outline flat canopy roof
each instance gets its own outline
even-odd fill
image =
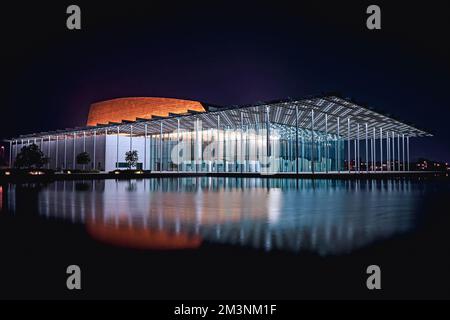
[[[166,117],[153,117],[149,119],[138,119],[134,121],[123,121],[119,123],[111,123],[103,125],[71,128],[60,130],[22,135],[16,138],[10,138],[5,141],[49,137],[78,134],[84,132],[88,134],[116,131],[118,127],[120,132],[136,135],[144,135],[146,126],[148,134],[159,133],[163,122],[163,132],[171,132],[176,131],[179,119],[181,129],[192,129],[192,120],[201,119],[203,129],[218,128],[218,114],[220,118],[219,125],[220,129],[229,128],[237,128],[243,125],[266,123],[266,110],[268,110],[270,122],[274,124],[281,124],[295,127],[297,110],[298,110],[298,128],[311,129],[312,110],[314,113],[314,130],[325,132],[327,127],[329,133],[336,134],[339,121],[339,135],[343,138],[358,139],[366,139],[366,125],[371,139],[374,129],[378,140],[380,128],[385,133],[390,132],[411,137],[423,137],[433,135],[412,125],[395,119],[389,116],[358,104],[350,100],[333,95],[326,96],[297,99],[289,99],[238,106],[220,107],[205,104],[207,112],[200,112],[188,110],[185,114],[170,114]],[[348,130],[348,119],[350,119],[350,134]]]

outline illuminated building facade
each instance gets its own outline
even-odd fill
[[[275,173],[370,171],[409,171],[410,138],[432,136],[427,132],[337,96],[332,95],[294,100],[283,100],[240,106],[220,107],[194,101],[166,98],[122,98],[91,104],[86,127],[31,134],[9,139],[10,147],[9,159],[12,164],[21,147],[33,143],[37,144],[49,159],[47,167],[51,169],[96,169],[102,171],[110,171],[126,168],[125,153],[136,149],[139,157],[137,168],[157,172]],[[76,155],[82,152],[90,153],[91,163],[86,166],[76,164]]]

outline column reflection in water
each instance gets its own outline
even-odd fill
[[[150,249],[168,249],[199,248],[203,243],[222,244],[249,247],[263,250],[310,251],[323,255],[348,253],[355,249],[412,229],[415,221],[414,209],[420,190],[411,187],[412,182],[404,181],[298,180],[291,179],[223,178],[202,177],[198,178],[124,180],[70,181],[60,181],[39,189],[37,199],[37,209],[42,218],[59,218],[86,225],[87,231],[96,240],[114,245]],[[10,185],[8,189],[8,195],[17,199],[17,187]],[[15,204],[9,196],[7,200],[8,209],[13,213]]]

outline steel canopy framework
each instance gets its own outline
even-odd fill
[[[145,125],[147,125],[147,134],[160,133],[160,122],[164,122],[163,133],[176,131],[178,119],[187,120],[193,120],[198,119],[202,120],[202,125],[204,129],[217,128],[217,114],[221,117],[221,128],[237,128],[243,125],[266,123],[266,110],[269,109],[269,119],[270,123],[296,126],[296,111],[298,107],[298,127],[303,128],[311,128],[311,110],[314,110],[314,130],[326,132],[325,116],[328,118],[328,132],[337,133],[337,118],[341,121],[341,129],[338,135],[345,139],[365,139],[365,134],[361,129],[358,137],[357,124],[363,126],[367,124],[369,132],[374,129],[412,137],[431,137],[430,133],[342,98],[335,96],[317,98],[294,100],[285,100],[261,103],[252,105],[225,107],[215,107],[209,106],[207,112],[195,112],[191,111],[185,114],[172,114],[168,117],[153,117],[149,119],[139,119],[135,121],[123,121],[119,123],[111,123],[104,125],[69,128],[62,130],[43,132],[21,135],[16,138],[11,138],[6,141],[15,141],[52,136],[54,138],[59,135],[87,132],[89,134],[107,129],[114,129],[118,127],[121,133],[131,133],[131,126],[133,130],[132,135],[145,135]],[[350,135],[342,126],[347,119],[350,119],[351,125]],[[180,129],[189,129],[189,124],[181,120]],[[241,113],[244,117],[241,123]]]
[[[279,126],[283,134],[297,140],[298,149],[298,133],[301,129],[303,134],[313,133],[312,139],[319,133],[327,139],[329,135],[336,135],[342,143],[347,143],[347,161],[351,161],[351,154],[358,162],[356,169],[360,170],[359,166],[361,153],[359,141],[365,141],[366,155],[366,161],[369,154],[368,150],[370,146],[371,162],[376,162],[376,149],[375,141],[380,140],[378,148],[381,154],[380,160],[383,159],[383,150],[382,139],[386,139],[389,148],[385,147],[386,161],[390,155],[394,159],[393,155],[397,155],[395,150],[390,148],[395,146],[395,137],[400,149],[400,136],[403,144],[403,157],[405,161],[405,137],[407,142],[408,163],[409,161],[409,137],[428,137],[433,135],[427,132],[351,101],[334,95],[325,96],[300,99],[290,99],[238,106],[222,107],[205,105],[206,112],[190,111],[184,114],[171,114],[167,117],[153,116],[149,119],[138,119],[134,121],[125,121],[94,126],[72,128],[68,129],[22,135],[16,138],[8,139],[10,146],[10,163],[12,163],[12,150],[15,145],[15,154],[19,145],[23,145],[40,140],[55,141],[80,137],[117,134],[133,137],[141,137],[156,134],[174,133],[180,130],[192,130],[192,124],[196,121],[201,121],[202,129],[216,129],[220,130],[231,129],[237,130],[251,126],[257,127],[268,123],[272,126]],[[350,141],[353,141],[355,150],[351,150]]]

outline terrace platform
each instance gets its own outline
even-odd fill
[[[81,180],[104,179],[132,179],[155,178],[203,177],[217,177],[240,178],[260,178],[277,179],[281,178],[292,179],[335,179],[339,180],[360,179],[405,179],[410,178],[414,179],[427,178],[448,178],[449,173],[440,171],[404,171],[350,172],[346,171],[338,172],[298,173],[278,173],[272,174],[250,173],[232,173],[180,172],[167,171],[159,172],[142,172],[138,173],[134,172],[121,171],[117,173],[113,172],[87,173],[60,173],[33,175],[29,174],[19,175],[10,174],[6,176],[4,171],[0,173],[0,183],[7,183],[38,182],[46,182],[65,180]]]

